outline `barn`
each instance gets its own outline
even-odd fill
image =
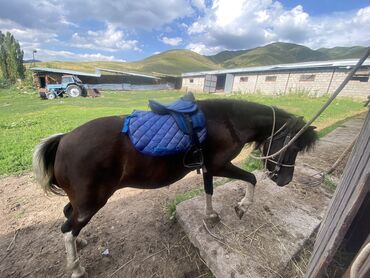
[[[287,94],[291,92],[301,92],[316,96],[328,94],[332,94],[339,84],[343,81],[347,74],[356,64],[358,60],[352,59],[348,60],[339,60],[282,64],[266,66],[240,68],[219,70],[182,73],[182,88],[185,90],[206,92],[211,93],[220,92],[231,93],[229,92],[252,93],[257,93],[275,95],[280,95]],[[361,97],[366,96],[370,93],[370,84],[369,80],[370,70],[370,60],[367,60],[352,78],[342,92],[341,96]]]
[[[93,88],[103,90],[158,90],[179,88],[180,81],[176,80],[180,78],[165,75],[159,76],[150,75],[110,69],[96,69],[95,73],[90,73],[66,69],[35,67],[30,69],[33,71],[33,80],[35,85],[40,93],[45,93],[47,84],[60,84],[63,75],[72,75],[76,76],[85,84],[90,88]]]

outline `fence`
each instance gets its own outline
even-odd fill
[[[339,185],[336,190],[326,214],[323,220],[315,242],[314,248],[308,268],[307,272],[305,277],[323,277],[326,269],[330,263],[350,226],[363,202],[370,191],[370,110],[367,114],[365,121],[359,136],[345,168]]]

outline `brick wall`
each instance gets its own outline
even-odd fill
[[[205,77],[203,76],[199,76],[201,77],[184,77],[182,80],[182,89],[190,91],[199,92],[203,92],[204,85],[204,81]]]
[[[345,78],[348,73],[349,69],[315,69],[311,70],[282,71],[251,73],[238,73],[234,75],[233,87],[232,92],[251,93],[255,93],[271,95],[279,95],[300,92],[314,96],[320,96],[333,93]],[[364,82],[356,80],[351,80],[346,86],[340,94],[340,96],[348,96],[358,98],[366,98],[370,93],[370,81]],[[204,83],[204,76],[198,76],[194,77],[184,77],[182,80],[182,88],[192,91],[203,91]],[[361,74],[370,74],[370,70],[361,70]]]
[[[349,71],[347,70],[336,70],[332,69],[328,70],[323,69],[318,70],[287,72],[251,73],[239,74],[235,74],[233,88],[233,92],[270,94],[275,95],[292,93],[293,92],[300,92],[315,96],[321,96],[325,94],[332,94],[344,79]],[[365,97],[370,94],[370,82],[362,82],[355,80],[351,80],[346,86],[341,93],[340,96],[360,97]],[[266,76],[272,77],[276,77],[275,81],[267,81]]]

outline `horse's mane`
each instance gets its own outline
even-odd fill
[[[233,121],[243,121],[243,124],[251,128],[255,128],[262,124],[271,126],[267,129],[271,132],[272,119],[272,110],[270,106],[242,100],[226,99],[215,99],[213,100],[205,100],[199,101],[202,109],[207,111],[207,114],[212,115],[213,118],[217,118],[232,117],[232,115],[238,115],[238,117],[234,117]],[[284,110],[274,106],[276,117],[276,125],[281,127],[284,123],[288,122],[287,128],[292,130],[295,135],[305,124],[303,117],[298,117]],[[313,147],[317,139],[317,134],[311,126],[297,139],[296,144],[302,150],[306,151]],[[256,114],[259,117],[256,119]],[[254,121],[250,120],[254,118]],[[258,144],[263,142],[257,142]]]

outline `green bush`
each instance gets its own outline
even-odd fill
[[[5,79],[0,79],[0,89],[6,89],[10,87],[11,86],[11,82],[9,80]]]

